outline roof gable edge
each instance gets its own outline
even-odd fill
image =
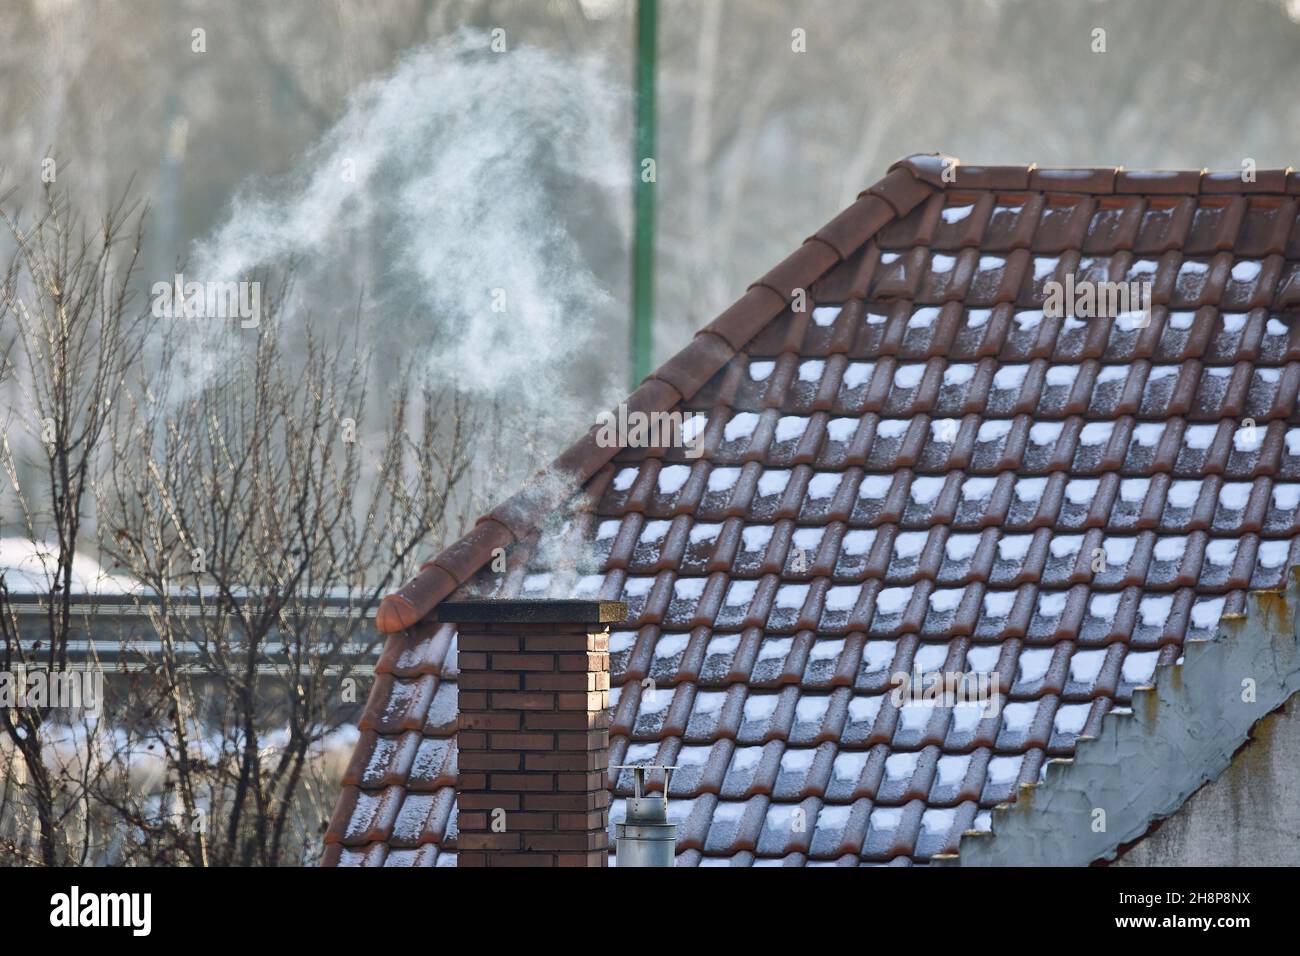
[[[913,157],[895,164],[884,178],[862,192],[855,202],[749,287],[744,295],[695,335],[688,345],[649,375],[626,403],[628,410],[665,411],[692,395],[807,288],[842,259],[855,252],[891,220],[905,215],[935,192],[936,186],[918,175],[924,164],[906,165]],[[479,520],[474,529],[424,564],[413,579],[381,601],[375,620],[379,632],[397,636],[426,618],[438,604],[491,559],[494,548],[504,546],[499,529],[482,527],[488,521],[506,531],[513,542],[534,529],[617,453],[618,447],[598,447],[595,425],[550,465],[529,479],[520,490]]]

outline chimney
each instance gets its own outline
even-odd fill
[[[608,854],[608,623],[625,621],[627,609],[624,603],[580,600],[487,600],[442,603],[435,611],[439,621],[457,624],[459,661],[457,866],[472,867],[535,866],[606,867]]]

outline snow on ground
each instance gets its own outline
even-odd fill
[[[11,594],[46,594],[51,591],[57,569],[57,547],[18,537],[0,537],[0,571]],[[99,563],[88,555],[78,554],[73,558],[72,585],[74,593],[91,595],[128,594],[135,593],[139,588],[138,584],[128,576],[112,573],[103,569]]]

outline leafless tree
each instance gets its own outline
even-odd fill
[[[133,311],[129,286],[139,251],[142,219],[124,199],[111,209],[98,230],[88,230],[53,190],[46,190],[43,211],[29,223],[8,212],[0,212],[16,249],[0,284],[0,328],[11,329],[5,364],[7,385],[18,394],[0,438],[0,466],[17,501],[25,537],[47,556],[44,620],[37,633],[22,633],[4,577],[0,572],[0,669],[6,671],[43,669],[47,676],[64,673],[68,666],[68,642],[74,626],[73,575],[101,443],[112,414],[111,404],[142,331],[142,315]],[[39,857],[46,865],[60,862],[58,842],[62,815],[60,795],[84,799],[84,778],[77,781],[42,760],[48,706],[0,709],[0,727],[25,766],[18,783],[29,799],[39,824]],[[36,488],[23,487],[15,445],[23,432],[31,438],[24,446],[40,476]]]
[[[119,251],[131,208],[119,204],[102,231],[85,236],[53,194],[45,214],[30,226],[5,218],[19,251],[3,282],[0,318],[13,350],[2,371],[23,400],[12,405],[0,456],[27,538],[49,555],[48,586],[18,604],[0,579],[0,670],[69,667],[68,639],[81,631],[102,636],[115,626],[125,654],[102,712],[71,731],[73,717],[33,706],[1,711],[0,802],[9,829],[0,834],[0,862],[270,865],[311,861],[337,788],[337,766],[325,759],[332,734],[351,730],[380,640],[371,620],[379,598],[412,572],[425,550],[459,530],[458,488],[467,480],[474,434],[462,396],[418,384],[410,366],[393,382],[371,383],[364,343],[287,335],[278,306],[289,296],[289,281],[265,296],[256,329],[222,317],[161,319],[133,307],[126,289],[141,239],[136,219],[128,250]],[[78,557],[90,555],[111,569],[119,596],[95,602],[72,572]],[[194,382],[173,358],[196,340],[220,355],[217,373]],[[40,483],[15,440],[25,424]],[[371,395],[381,395],[385,414],[366,416]],[[24,814],[32,817],[35,841],[20,839]],[[375,417],[388,423],[378,432],[364,425]],[[200,331],[194,322],[226,324]]]
[[[368,618],[381,596],[412,570],[416,551],[443,530],[452,494],[466,473],[469,446],[462,401],[426,391],[413,403],[409,375],[387,390],[389,427],[375,438],[358,432],[369,387],[363,359],[309,337],[301,363],[288,361],[272,313],[247,342],[231,341],[224,373],[174,407],[157,396],[173,389],[144,387],[123,407],[114,434],[113,471],[104,499],[106,552],[144,586],[138,599],[161,650],[137,682],[146,711],[119,721],[131,730],[113,758],[126,771],[140,743],[153,747],[165,766],[161,794],[126,792],[113,783],[99,792],[140,834],[134,852],[150,862],[186,862],[196,865],[273,865],[312,857],[311,837],[333,797],[333,786],[311,761],[356,696],[358,659],[372,659],[378,638]]]

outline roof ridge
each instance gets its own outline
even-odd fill
[[[1163,195],[1207,195],[1256,194],[1300,195],[1300,173],[1289,166],[1283,169],[1252,169],[1253,178],[1248,181],[1243,178],[1244,170],[1214,171],[1204,168],[1197,170],[1129,170],[1122,167],[1041,167],[1034,163],[1026,165],[965,165],[956,157],[938,153],[909,155],[893,164],[889,170],[905,169],[921,181],[937,189],[1075,192],[1096,195]]]
[[[664,412],[696,393],[729,360],[792,303],[796,295],[856,251],[889,222],[904,216],[936,191],[928,156],[917,154],[892,165],[885,177],[859,194],[857,200],[803,242],[801,246],[748,287],[745,294],[694,335],[689,344],[649,375],[624,403],[629,412]],[[381,633],[398,634],[420,622],[445,598],[493,558],[493,552],[525,537],[619,452],[618,447],[601,447],[596,440],[598,426],[593,426],[553,462],[526,481],[520,490],[479,519],[474,528],[422,566],[415,577],[380,601],[375,624]]]

